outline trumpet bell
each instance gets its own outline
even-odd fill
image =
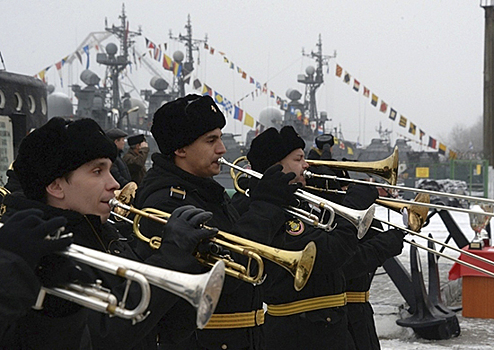
[[[197,284],[194,291],[190,294],[193,295],[191,304],[197,308],[197,312],[196,323],[199,329],[203,329],[210,319],[216,307],[219,300],[225,276],[225,265],[223,261],[218,261],[212,268],[208,274],[202,277],[204,281],[202,284]]]
[[[197,311],[196,323],[198,328],[203,328],[210,318],[219,300],[225,276],[225,264],[221,261],[217,262],[208,273],[200,274],[189,274],[165,269],[93,250],[79,245],[72,244],[68,250],[62,254],[75,259],[83,263],[96,262],[91,266],[102,268],[107,265],[119,267],[119,271],[129,271],[136,274],[144,276],[146,282],[176,295],[188,301]]]
[[[361,240],[365,235],[371,225],[374,218],[375,210],[375,206],[373,205],[366,210],[364,211],[356,211],[359,212],[363,212],[355,214],[355,219],[351,217],[347,218],[346,219],[350,221],[355,220],[355,221],[354,225],[356,226],[358,230],[357,237]]]
[[[300,255],[300,259],[294,258],[293,259],[290,265],[291,266],[290,270],[294,271],[294,287],[296,291],[302,290],[305,286],[311,274],[315,260],[316,254],[316,244],[313,242],[309,242]]]

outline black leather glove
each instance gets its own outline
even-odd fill
[[[260,200],[261,201],[265,201],[280,206],[287,206],[296,201],[294,194],[297,189],[302,186],[299,184],[290,184],[288,183],[297,176],[292,172],[286,174],[282,172],[283,166],[278,164],[267,169],[255,188],[251,189],[250,194],[252,201]]]
[[[95,280],[87,273],[82,270],[77,264],[67,257],[54,254],[50,254],[41,258],[36,271],[37,276],[44,287],[54,287],[69,283],[83,284],[94,283]]]
[[[378,197],[378,192],[375,186],[366,185],[360,184],[351,184],[348,188],[344,199],[342,205],[353,209],[362,210],[366,209],[373,204]]]
[[[186,254],[191,255],[202,240],[212,237],[217,234],[217,229],[209,229],[203,228],[200,226],[210,220],[213,214],[210,212],[195,207],[191,205],[187,205],[178,208],[174,210],[168,222],[165,226],[165,231],[163,237],[163,243],[174,245]]]
[[[63,217],[57,217],[47,220],[42,220],[43,211],[36,209],[29,209],[17,212],[8,219],[0,230],[0,248],[13,252],[21,257],[34,269],[39,262],[40,258],[54,252],[64,250],[68,245],[72,243],[72,238],[70,237],[53,240],[44,239],[46,236],[53,233],[58,229],[66,224],[67,220]]]

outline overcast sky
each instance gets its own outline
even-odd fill
[[[418,133],[414,136],[398,125],[399,116],[403,115],[426,133],[425,143],[430,135],[440,141],[445,140],[454,125],[471,126],[483,113],[483,82],[484,12],[478,1],[452,0],[382,0],[378,1],[358,0],[351,1],[335,0],[276,1],[262,0],[239,1],[235,0],[177,1],[126,0],[125,5],[131,31],[136,31],[141,25],[143,36],[135,44],[144,52],[144,36],[156,43],[168,43],[168,56],[184,46],[169,38],[169,30],[175,35],[183,34],[188,14],[192,17],[193,38],[204,39],[207,33],[209,46],[216,50],[213,56],[201,46],[195,76],[234,103],[253,90],[253,86],[225,63],[217,51],[223,52],[230,62],[283,98],[287,89],[294,88],[304,93],[304,85],[297,83],[297,74],[303,74],[307,66],[315,64],[314,60],[302,55],[302,48],[307,53],[314,49],[321,33],[324,55],[337,54],[325,69],[325,83],[317,94],[319,111],[326,111],[332,120],[327,126],[340,127],[346,139],[367,144],[378,135],[375,130],[379,125],[393,131],[392,141],[401,134],[418,141]],[[0,0],[1,19],[0,24],[0,48],[7,70],[33,75],[74,52],[90,32],[104,31],[105,16],[110,24],[118,25],[123,2],[111,0],[72,0],[56,1]],[[255,118],[263,107],[275,104],[274,99],[261,95],[241,100],[240,107]],[[54,66],[47,74],[48,81],[56,86],[57,90],[69,94],[65,83],[65,90],[61,88]],[[249,129],[231,118],[225,131],[244,133]],[[363,85],[379,97],[378,107],[373,107],[362,93]],[[336,63],[352,76],[349,86],[335,75]],[[76,78],[85,67],[76,61],[70,69]],[[147,78],[135,78],[140,89],[149,89]],[[386,115],[378,111],[382,99],[389,105]],[[394,122],[389,119],[389,108],[397,110],[398,118]],[[359,93],[352,90],[354,77],[361,84]],[[90,69],[98,70],[94,57],[90,62]],[[140,67],[133,75],[144,75],[145,69]],[[171,78],[169,71],[162,76]]]

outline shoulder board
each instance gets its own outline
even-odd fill
[[[174,186],[170,187],[170,191],[169,193],[170,197],[177,199],[184,200],[185,200],[186,196],[186,191],[183,189],[179,187],[172,187]]]

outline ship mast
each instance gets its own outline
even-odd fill
[[[315,59],[316,63],[316,67],[310,66],[306,67],[306,74],[298,76],[297,81],[306,85],[304,99],[304,105],[305,117],[308,117],[312,136],[317,135],[318,129],[321,127],[324,133],[324,125],[327,118],[325,115],[320,117],[318,116],[316,98],[316,93],[319,88],[324,82],[323,66],[329,66],[329,59],[336,57],[336,50],[333,55],[323,55],[321,34],[319,34],[319,39],[317,45],[317,52],[311,51],[310,54],[305,54],[303,50],[301,55]]]
[[[107,66],[107,77],[110,81],[111,87],[111,103],[112,109],[118,111],[119,117],[116,126],[120,128],[123,116],[130,106],[122,106],[119,88],[119,77],[123,70],[130,64],[129,55],[129,49],[135,42],[134,37],[141,35],[141,29],[137,32],[129,31],[129,24],[125,12],[125,5],[122,3],[122,14],[118,17],[121,21],[121,25],[119,26],[112,25],[112,27],[108,27],[105,18],[105,30],[111,33],[120,40],[120,55],[116,56],[116,46],[107,45],[107,54],[97,54],[97,62]]]
[[[191,23],[190,14],[188,14],[187,20],[187,24],[185,25],[186,33],[185,35],[180,34],[176,37],[172,36],[171,30],[169,35],[170,39],[176,40],[184,43],[186,48],[185,59],[181,73],[176,77],[174,79],[173,91],[178,93],[178,97],[182,97],[185,96],[185,83],[188,83],[187,78],[194,69],[194,62],[193,51],[198,51],[199,53],[199,48],[198,44],[207,43],[207,35],[204,40],[197,39],[193,39],[192,34],[192,27]],[[178,63],[182,63],[184,54],[180,51],[176,51],[173,55],[173,59]],[[198,62],[199,64],[199,57]]]

